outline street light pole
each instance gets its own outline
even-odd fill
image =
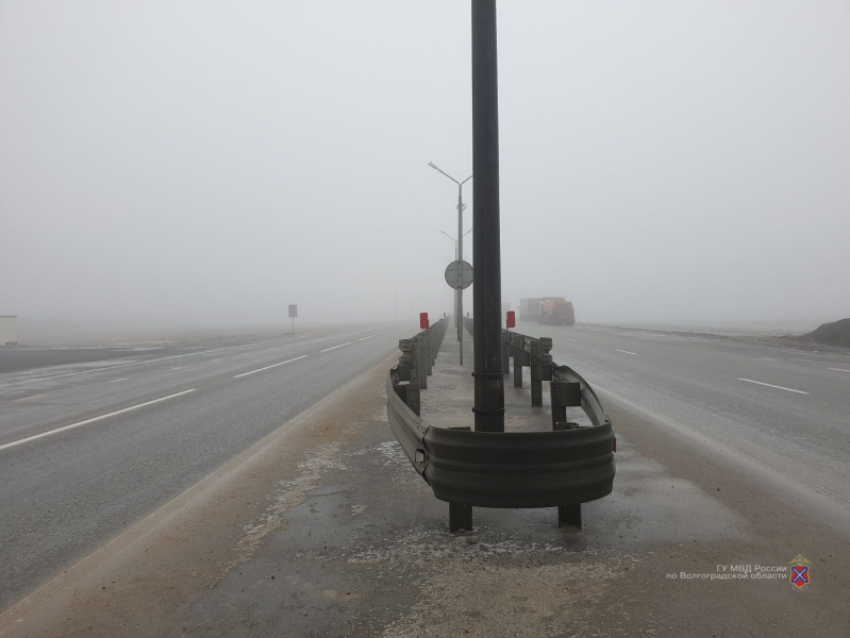
[[[472,73],[473,169],[477,179],[473,189],[475,197],[473,251],[475,260],[473,301],[474,311],[474,374],[475,396],[474,411],[476,431],[504,432],[504,380],[501,361],[501,288],[500,241],[499,166],[497,51],[496,0],[472,0]]]
[[[443,171],[432,162],[429,162],[429,166],[447,177],[458,185],[458,235],[457,248],[456,252],[458,261],[462,261],[463,257],[462,226],[462,213],[464,209],[462,198],[462,186],[474,176],[472,175],[460,182]],[[456,290],[456,309],[457,339],[460,345],[460,358],[459,363],[463,366],[463,300],[462,289]]]

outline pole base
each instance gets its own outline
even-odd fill
[[[472,518],[472,506],[454,503],[449,503],[449,532],[468,531],[472,531],[473,527]]]
[[[582,526],[582,519],[581,506],[580,502],[575,504],[564,505],[558,506],[558,522],[559,528],[572,528],[581,530]]]

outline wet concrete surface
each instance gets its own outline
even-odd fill
[[[618,471],[613,495],[585,506],[583,530],[558,529],[555,509],[521,510],[474,509],[475,530],[457,535],[447,532],[448,505],[438,501],[412,468],[386,424],[384,382],[391,357],[340,390],[276,438],[261,442],[258,453],[236,463],[228,481],[223,475],[186,503],[178,503],[157,528],[122,543],[126,547],[96,569],[74,573],[43,602],[36,595],[29,605],[43,610],[39,624],[23,605],[0,618],[0,635],[177,636],[549,636],[842,636],[850,630],[844,598],[848,587],[848,528],[827,523],[815,503],[803,501],[762,477],[674,438],[647,418],[611,402],[604,405],[618,430]],[[801,552],[811,563],[811,584],[797,592],[786,575],[776,579],[709,579],[738,565],[783,568]],[[451,383],[452,351],[448,342],[422,403],[427,406],[453,387]]]

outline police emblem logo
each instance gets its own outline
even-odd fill
[[[796,590],[800,590],[810,583],[810,562],[807,560],[799,553],[793,560],[788,563],[791,565],[791,572],[789,576],[790,583],[793,585]]]

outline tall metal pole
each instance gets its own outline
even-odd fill
[[[457,184],[459,188],[458,195],[458,240],[456,240],[456,260],[462,260],[462,214],[463,210],[462,193],[462,188],[463,184],[472,179],[473,175],[460,182],[443,171],[432,162],[429,162],[429,166],[447,177]],[[462,294],[462,289],[457,289],[455,296],[455,313],[457,333],[457,339],[460,344],[460,364],[463,365],[463,354],[462,345],[463,323]]]
[[[501,365],[501,319],[500,231],[498,116],[497,33],[495,0],[472,0],[472,97],[473,119],[473,173],[476,177],[474,185],[473,237],[474,273],[473,313],[475,408],[475,431],[504,432],[504,389]]]
[[[457,301],[458,313],[458,329],[457,336],[459,344],[459,365],[463,366],[463,290],[458,288],[457,293],[458,303]],[[462,183],[458,183],[458,202],[457,206],[458,212],[457,256],[457,261],[463,261],[462,221],[462,213],[463,209],[462,196]]]

